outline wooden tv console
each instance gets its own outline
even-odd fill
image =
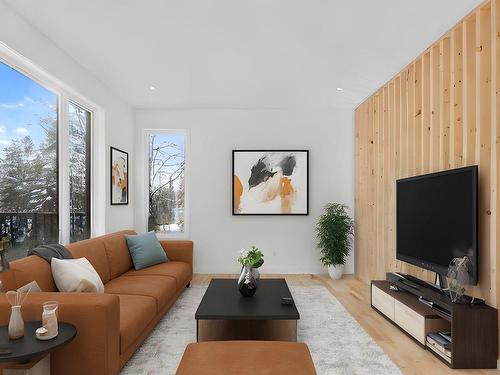
[[[486,305],[466,305],[452,304],[450,300],[446,301],[443,295],[429,288],[421,287],[410,292],[403,290],[403,286],[391,281],[381,280],[371,282],[371,306],[405,332],[424,348],[428,350],[453,369],[480,369],[497,368],[498,348],[498,314],[496,309]],[[452,335],[451,359],[440,354],[426,342],[427,332],[450,331]],[[418,301],[420,295],[439,306],[435,309]],[[400,287],[398,292],[390,289],[390,284]]]

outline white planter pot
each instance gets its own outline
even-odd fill
[[[343,274],[344,269],[344,265],[336,265],[334,266],[328,266],[328,273],[331,278],[335,280],[341,279]]]

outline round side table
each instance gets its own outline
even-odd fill
[[[71,324],[59,322],[58,329],[58,336],[52,339],[44,341],[36,339],[35,332],[37,328],[41,327],[42,322],[25,322],[25,333],[23,337],[19,339],[11,340],[8,337],[8,326],[0,326],[0,367],[3,371],[3,375],[50,375],[50,352],[72,341],[77,333],[76,327]]]

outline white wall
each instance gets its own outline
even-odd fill
[[[136,202],[143,200],[146,183],[144,177],[145,156],[143,136],[144,129],[185,129],[189,130],[190,146],[189,164],[190,172],[189,186],[190,192],[190,237],[195,243],[195,272],[205,273],[216,272],[239,272],[239,267],[235,260],[237,251],[243,247],[255,245],[262,249],[265,255],[265,263],[261,272],[292,273],[325,273],[320,263],[314,231],[315,224],[324,204],[333,201],[345,203],[352,208],[354,204],[354,138],[352,110],[226,110],[219,109],[193,110],[165,110],[141,109],[135,111],[136,133],[136,162],[134,174],[136,178]],[[310,216],[267,217],[263,216],[231,216],[231,184],[232,178],[231,149],[288,149],[310,149],[310,180],[309,184]],[[136,205],[136,230],[146,231],[146,204]],[[353,256],[351,255],[345,271],[353,274]]]
[[[105,130],[96,128],[96,133],[101,137],[97,141],[103,145],[95,161],[94,169],[99,172],[94,177],[98,179],[101,203],[97,207],[98,212],[105,217],[105,221],[101,226],[100,232],[109,232],[133,227],[134,219],[134,204],[133,199],[128,206],[110,206],[109,179],[109,147],[114,146],[130,153],[129,158],[133,160],[133,149],[134,145],[133,136],[133,113],[130,107],[114,95],[99,81],[74,60],[36,29],[26,22],[1,0],[0,1],[0,41],[28,59],[34,64],[70,87],[78,93],[101,108],[104,113],[104,121],[101,125],[105,126]],[[77,39],[74,43],[81,43]]]

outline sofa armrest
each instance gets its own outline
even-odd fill
[[[176,261],[180,261],[185,262],[190,264],[192,270],[193,262],[193,241],[183,240],[164,240],[160,242],[169,260]]]
[[[38,292],[28,295],[22,307],[22,314],[25,321],[41,321],[42,303],[49,301],[55,301],[59,302],[58,315],[58,321],[74,324],[77,329],[77,335],[72,342],[54,351],[51,356],[51,364],[52,374],[68,374],[69,370],[72,375],[89,374],[103,375],[118,374],[120,367],[120,306],[118,296],[109,294],[83,293]],[[10,306],[4,294],[0,294],[0,324],[7,324],[10,316]]]

